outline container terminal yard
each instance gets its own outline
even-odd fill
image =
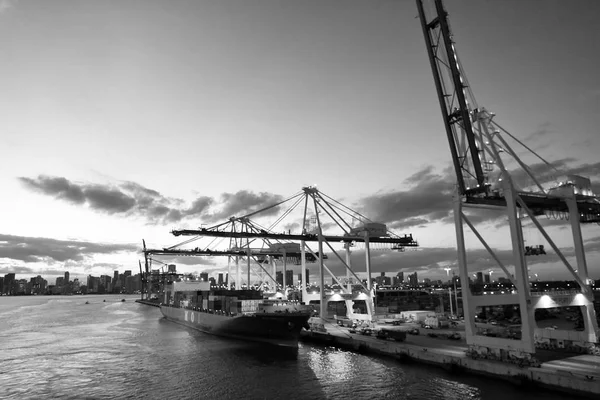
[[[152,267],[160,256],[228,257],[227,279],[217,284],[231,288],[263,291],[264,295],[314,305],[314,315],[302,335],[303,339],[347,348],[436,364],[457,370],[490,375],[509,380],[533,382],[570,393],[600,397],[600,352],[598,320],[600,293],[589,275],[581,229],[582,224],[600,223],[600,199],[592,192],[590,179],[566,173],[549,182],[525,162],[523,154],[532,155],[552,169],[552,165],[496,122],[495,114],[477,103],[457,54],[446,11],[441,0],[426,2],[417,0],[416,4],[456,177],[453,212],[457,247],[457,273],[448,285],[424,291],[414,285],[388,285],[373,279],[371,251],[407,252],[419,249],[418,241],[410,234],[395,234],[383,223],[374,221],[325,194],[315,186],[307,186],[297,193],[269,207],[205,228],[172,230],[173,236],[190,238],[173,246],[151,249],[144,246],[145,270],[142,274],[146,296],[141,302],[152,304],[152,293],[159,295],[163,283],[181,278],[172,267],[161,271]],[[473,212],[502,214],[507,222],[506,245],[512,249],[510,262],[504,261],[486,241]],[[527,267],[527,258],[545,256],[550,253],[556,256],[569,277],[565,287],[539,280]],[[544,222],[548,219],[558,220],[573,239],[573,257],[567,257],[566,249],[557,244]],[[486,251],[494,264],[494,279],[482,275],[476,261],[469,258],[473,239]],[[302,222],[297,231],[281,228],[286,217],[299,215]],[[308,288],[307,264],[318,267],[318,281],[314,288]],[[271,215],[284,209],[270,227],[259,225],[254,217]],[[326,264],[332,260],[344,267],[345,278],[333,273]],[[290,271],[299,270],[299,292],[291,290]],[[526,241],[524,225],[535,232],[540,242]],[[364,262],[358,266],[351,253],[364,255]],[[207,244],[202,238],[213,238]]]

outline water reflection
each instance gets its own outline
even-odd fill
[[[351,380],[356,377],[354,359],[358,356],[352,353],[339,350],[332,348],[325,348],[323,349],[313,348],[308,353],[308,365],[319,379],[324,379],[331,383],[347,381]]]

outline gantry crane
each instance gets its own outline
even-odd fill
[[[592,193],[589,179],[573,175],[567,176],[566,180],[553,182],[550,186],[541,181],[510,144],[515,142],[538,157],[548,168],[552,166],[494,121],[494,114],[477,105],[457,53],[442,0],[434,0],[425,4],[423,0],[416,0],[417,6],[424,36],[457,180],[454,212],[467,341],[472,350],[503,355],[502,350],[511,350],[527,361],[535,352],[534,335],[541,336],[540,330],[535,329],[534,312],[536,307],[557,306],[553,298],[533,297],[530,291],[521,222],[520,218],[527,217],[539,231],[577,283],[579,293],[568,298],[569,304],[583,307],[585,331],[580,334],[581,341],[591,344],[598,342],[598,331],[580,224],[585,223],[600,222],[600,200]],[[469,288],[467,253],[463,229],[467,225],[515,287],[514,294],[491,296],[473,296]],[[513,276],[475,227],[464,210],[473,207],[502,211],[508,216],[512,251],[512,262],[516,271]],[[522,330],[521,340],[494,338],[478,335],[474,320],[476,306],[518,304],[521,312]],[[539,215],[564,215],[569,222],[574,243],[576,266],[572,266],[538,220]],[[528,183],[523,185],[515,179],[516,171],[527,177]]]
[[[169,265],[159,260],[154,259],[150,257],[153,254],[146,246],[145,240],[142,240],[143,247],[142,252],[144,256],[144,273],[142,270],[141,262],[139,262],[142,287],[142,299],[144,299],[144,292],[146,295],[146,300],[150,300],[151,293],[154,293],[160,294],[164,287],[165,283],[178,278],[182,274],[178,274],[173,270],[169,270]],[[160,270],[151,270],[152,262],[155,262],[162,265]],[[163,271],[165,267],[167,267],[167,272]]]
[[[239,240],[233,248],[228,249],[225,255],[239,257],[246,252],[251,252],[250,246],[253,241],[259,239],[276,241],[276,243],[293,242],[300,242],[299,253],[302,267],[302,287],[303,299],[307,299],[306,261],[311,257],[319,262],[320,292],[320,315],[325,318],[326,312],[325,273],[327,272],[342,289],[345,295],[344,299],[350,302],[352,297],[351,276],[361,286],[369,300],[369,316],[374,315],[374,307],[372,303],[371,264],[370,245],[376,243],[394,250],[402,251],[408,247],[417,247],[418,243],[409,235],[400,236],[388,230],[384,224],[374,222],[323,193],[313,186],[308,186],[289,198],[241,217],[232,217],[227,221],[208,228],[179,230],[172,230],[174,236],[192,236],[196,237],[206,236],[228,238]],[[302,233],[285,232],[277,233],[273,231],[274,227],[294,211],[299,204],[305,204],[302,210]],[[365,286],[350,264],[351,247],[357,242],[364,243],[367,281]],[[287,202],[292,204],[268,229],[251,224],[249,217],[266,212]],[[328,257],[323,253],[324,245],[341,261],[346,270],[347,285],[343,284],[327,267],[323,261]],[[342,235],[325,234],[322,220],[325,216],[343,231]],[[333,245],[340,242],[346,251],[345,260],[336,250]],[[281,249],[271,248],[272,254],[259,250],[258,255],[281,255]],[[354,228],[343,216],[359,222],[360,226]],[[316,251],[310,248],[308,242],[316,242],[318,247]],[[237,222],[243,223],[243,229],[235,228]],[[311,212],[315,217],[308,217]],[[251,257],[247,257],[249,264]],[[284,254],[283,259],[288,258]]]

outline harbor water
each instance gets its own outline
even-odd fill
[[[566,399],[565,395],[516,385],[488,378],[449,372],[436,367],[413,363],[401,363],[394,359],[363,355],[333,348],[301,343],[297,351],[283,351],[277,347],[221,338],[195,331],[163,319],[158,308],[135,303],[135,297],[108,295],[84,296],[52,296],[0,297],[0,398],[7,399],[310,399],[448,399],[551,400]]]

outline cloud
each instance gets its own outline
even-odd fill
[[[80,186],[73,184],[65,178],[59,177],[54,177],[40,176],[36,179],[33,179],[24,177],[18,178],[26,187],[61,200],[65,200],[74,204],[83,204],[86,200],[83,190]]]
[[[129,244],[110,244],[71,240],[61,240],[46,238],[17,236],[4,234],[0,234],[0,253],[2,258],[18,260],[25,262],[55,262],[82,261],[92,256],[100,254],[112,254],[118,252],[131,252],[139,250],[137,245]]]
[[[245,190],[241,190],[235,193],[223,193],[221,196],[221,203],[224,204],[223,208],[219,211],[212,213],[209,217],[211,221],[216,221],[235,216],[242,216],[239,214],[248,214],[277,203],[283,200],[283,196],[265,192],[255,193]],[[260,214],[263,216],[277,214],[279,207],[274,207]]]
[[[242,190],[235,193],[223,193],[218,203],[210,196],[199,196],[192,201],[188,208],[182,199],[169,198],[152,189],[147,188],[137,183],[128,181],[112,185],[106,185],[74,182],[62,177],[54,177],[41,175],[36,178],[23,177],[17,178],[26,188],[44,195],[76,205],[85,205],[98,212],[143,218],[150,223],[170,224],[179,222],[188,217],[202,218],[204,222],[214,222],[237,215],[250,213],[281,201],[283,197],[276,194],[264,192],[256,193],[246,190]],[[276,214],[280,207],[274,207],[260,214],[263,216]],[[214,204],[223,204],[220,208],[215,209]]]
[[[18,2],[18,0],[0,0],[0,14],[1,14],[14,7]]]
[[[417,226],[424,226],[433,222],[454,223],[453,210],[453,197],[456,179],[453,170],[447,168],[440,174],[435,173],[433,166],[426,166],[421,170],[405,179],[403,183],[408,189],[376,194],[359,200],[358,205],[366,215],[372,216],[373,220],[386,223],[390,229],[402,229]],[[469,209],[465,211],[471,221],[477,223],[495,220],[502,217],[500,214],[476,209]]]
[[[452,209],[452,195],[456,180],[453,176],[434,174],[432,166],[427,166],[406,179],[404,183],[409,189],[377,194],[360,199],[358,204],[363,210],[365,215],[372,216],[373,220],[385,222],[394,227],[406,227],[412,224],[418,225],[447,217]]]
[[[118,190],[99,185],[95,185],[85,189],[84,194],[89,205],[92,208],[105,211],[109,213],[119,213],[131,210],[136,204],[136,199]]]
[[[551,126],[552,125],[548,122],[543,122],[545,123],[540,124],[536,130],[524,138],[523,141],[531,141],[546,136],[554,131],[550,130]]]
[[[456,179],[453,169],[448,168],[437,174],[432,166],[426,166],[404,180],[403,185],[405,189],[379,193],[359,199],[356,206],[373,220],[386,223],[390,229],[403,229],[438,222],[450,224],[454,222],[452,210],[453,206],[452,201]],[[531,164],[529,168],[540,182],[557,182],[568,175],[572,174],[599,179],[600,175],[600,162],[574,165],[575,158],[564,158],[553,162],[555,169],[542,162]],[[495,222],[502,219],[501,225],[505,225],[505,216],[501,213],[497,213],[486,210],[468,208],[465,212],[473,223]],[[517,187],[531,187],[533,182],[522,169],[513,169],[510,173]],[[593,190],[600,191],[600,185],[592,184]]]

